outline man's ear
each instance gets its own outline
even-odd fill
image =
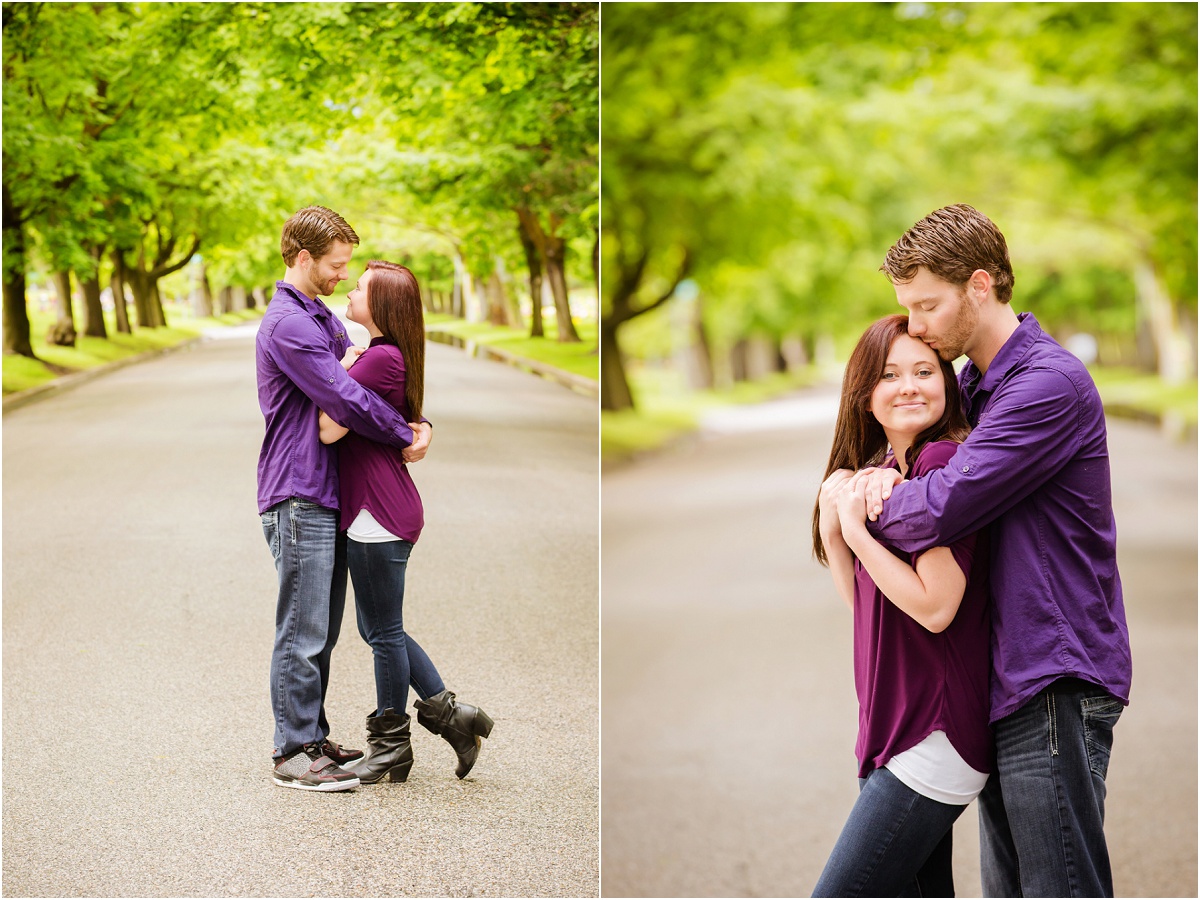
[[[982,269],[976,269],[972,274],[968,280],[968,288],[973,299],[977,302],[981,302],[987,297],[993,286],[993,280],[990,274],[986,271]]]

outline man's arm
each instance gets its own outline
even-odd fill
[[[340,362],[328,349],[318,326],[306,316],[289,315],[279,321],[271,335],[271,347],[276,364],[298,388],[333,419],[369,439],[401,449],[409,447],[414,441],[413,431],[397,410],[387,402],[352,379]]]
[[[1071,378],[1053,369],[1036,369],[999,390],[976,427],[943,468],[895,486],[877,521],[867,523],[871,534],[889,546],[912,553],[950,544],[992,522],[1055,476],[1080,448],[1083,401]]]

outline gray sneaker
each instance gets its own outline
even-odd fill
[[[325,791],[340,791],[353,789],[361,785],[358,776],[341,768],[322,752],[321,744],[311,743],[283,757],[274,767],[273,781],[276,785],[304,790]]]

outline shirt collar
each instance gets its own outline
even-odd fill
[[[395,345],[395,342],[386,336],[382,335],[377,337],[374,337],[370,340],[369,347],[373,347],[382,344],[388,344]]]
[[[965,385],[977,384],[976,390],[991,392],[1009,372],[1026,354],[1043,333],[1034,315],[1028,311],[1018,314],[1019,325],[998,352],[982,377],[978,369],[973,362],[968,362],[964,368],[961,381]]]
[[[277,292],[284,293],[293,299],[308,313],[315,316],[329,316],[331,312],[326,304],[318,298],[310,298],[289,282],[281,280],[276,282]]]

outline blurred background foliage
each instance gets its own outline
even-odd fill
[[[410,265],[422,283],[430,312],[489,321],[567,342],[579,341],[570,310],[570,290],[579,317],[595,317],[598,234],[598,6],[594,3],[5,3],[3,7],[3,207],[5,356],[31,357],[43,338],[30,325],[51,316],[45,347],[165,327],[175,297],[180,315],[226,313],[264,305],[283,270],[278,241],[282,223],[298,208],[315,202],[341,212],[363,239],[355,259],[386,258]],[[550,322],[542,325],[543,297]]]
[[[1095,364],[1143,371],[1159,385],[1189,385],[1194,407],[1196,346],[1197,6],[1190,3],[922,3],[782,4],[623,3],[604,6],[602,22],[602,397],[606,433],[626,427],[617,411],[656,407],[673,386],[678,397],[748,382],[796,385],[831,373],[869,321],[896,310],[893,288],[878,269],[888,248],[914,222],[943,205],[964,201],[987,213],[1006,235],[1016,276],[1014,308],[1034,311],[1045,328]]]

